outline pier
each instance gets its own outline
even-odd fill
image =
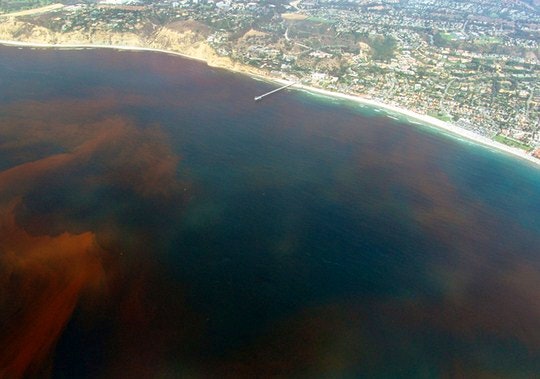
[[[256,101],[259,101],[268,96],[274,93],[278,92],[287,88],[297,83],[295,82],[293,82],[278,88],[266,93],[259,96],[254,97],[255,102]]]

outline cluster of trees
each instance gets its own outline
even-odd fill
[[[388,61],[395,56],[395,51],[397,46],[397,42],[395,38],[391,36],[375,35],[371,35],[369,36],[365,36],[361,38],[361,42],[363,42],[369,45],[371,49],[372,59],[378,61]]]

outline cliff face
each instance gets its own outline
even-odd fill
[[[54,33],[48,29],[25,22],[19,21],[12,18],[0,22],[0,39],[11,40],[39,43],[55,43],[56,38]]]
[[[160,49],[177,52],[196,58],[205,60],[209,62],[219,58],[215,52],[206,42],[205,38],[201,35],[191,31],[177,31],[170,29],[167,27],[163,27],[153,35],[153,39],[147,46]]]
[[[58,33],[37,25],[11,18],[4,20],[0,23],[0,39],[32,43],[40,43],[62,45],[90,45],[127,46],[152,48],[180,53],[193,58],[204,60],[210,66],[230,69],[256,75],[264,75],[264,72],[253,67],[234,62],[228,57],[220,57],[213,48],[206,43],[207,30],[198,26],[192,28],[192,24],[186,23],[180,27],[177,23],[159,28],[153,33],[145,37],[144,34],[112,32],[108,30],[95,30],[89,33],[77,32]]]
[[[59,44],[91,44],[114,45],[144,46],[141,40],[135,33],[111,33],[107,31],[96,30],[90,33],[75,32],[61,33],[54,32],[46,28],[26,22],[13,19],[3,20],[0,24],[0,39],[34,43]]]
[[[154,35],[154,39],[145,46],[181,53],[194,58],[206,61],[208,65],[215,67],[219,67],[255,74],[262,75],[263,73],[255,68],[237,63],[232,60],[228,57],[223,57],[218,55],[213,48],[206,43],[206,39],[204,33],[200,33],[192,30],[180,30],[175,24],[174,29],[167,26],[163,27]]]

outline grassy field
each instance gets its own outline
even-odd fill
[[[531,151],[532,147],[526,144],[508,137],[501,135],[495,135],[494,140],[502,143],[512,147],[516,147],[526,151]]]
[[[307,20],[307,21],[320,23],[333,24],[337,21],[322,18],[320,17],[309,17]]]
[[[456,35],[453,33],[440,33],[440,35],[444,40],[449,41],[454,41],[458,39]]]
[[[484,36],[480,38],[475,40],[474,42],[478,44],[486,45],[489,44],[500,44],[502,43],[502,39],[496,37]]]
[[[444,113],[434,112],[428,112],[428,115],[436,118],[443,121],[448,122],[452,122],[453,120],[452,116],[448,114]]]

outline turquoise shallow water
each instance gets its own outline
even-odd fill
[[[540,369],[540,170],[513,158],[444,136],[433,130],[407,125],[347,103],[337,103],[296,91],[285,91],[255,104],[253,97],[271,89],[271,85],[183,59],[159,54],[105,51],[61,51],[2,48],[0,52],[0,188],[2,275],[0,305],[8,326],[0,341],[8,353],[0,368],[33,374],[47,372],[54,378],[163,377],[268,377],[345,378],[534,377]],[[29,334],[40,336],[25,349],[12,341],[25,341]],[[83,247],[81,233],[90,233],[95,242]]]

